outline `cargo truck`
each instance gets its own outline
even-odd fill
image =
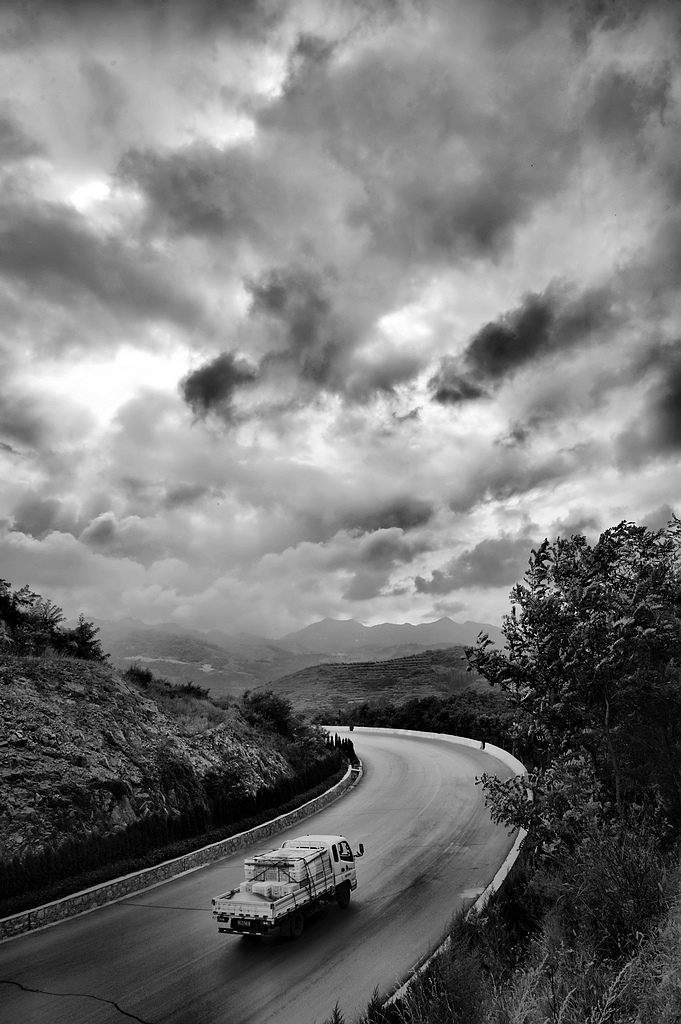
[[[307,916],[334,900],[342,909],[349,905],[351,892],[357,888],[355,859],[364,855],[363,843],[354,854],[347,840],[342,835],[306,835],[285,841],[280,848],[245,859],[245,879],[238,887],[212,899],[213,915],[216,919],[219,932],[250,936],[264,936],[276,933],[294,940],[302,934]]]

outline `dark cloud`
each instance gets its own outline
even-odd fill
[[[134,561],[149,568],[156,560],[167,556],[170,552],[159,535],[158,531],[138,517],[132,516],[119,520],[113,512],[109,511],[100,515],[90,522],[80,533],[79,542],[86,547],[110,557]]]
[[[392,414],[392,418],[395,422],[400,423],[411,421],[415,421],[417,422],[421,420],[421,406],[412,409],[408,412],[401,415],[394,412]]]
[[[219,246],[221,258],[233,253],[235,258],[224,270],[240,277],[238,256],[243,245],[256,252],[265,268],[242,281],[250,297],[250,330],[263,333],[268,352],[262,366],[276,374],[285,362],[304,384],[345,395],[349,401],[365,401],[379,390],[390,394],[399,383],[412,379],[422,366],[422,359],[413,353],[352,360],[355,349],[390,305],[400,280],[386,288],[384,281],[355,279],[355,268],[346,266],[343,249],[335,253],[336,233],[343,231],[343,191],[348,181],[327,183],[329,191],[339,186],[331,207],[339,206],[339,214],[324,232],[323,224],[330,219],[329,194],[317,174],[310,176],[298,141],[278,138],[236,145],[226,150],[196,145],[171,152],[131,151],[119,162],[118,179],[142,190],[148,202],[147,225],[150,233],[193,234]],[[326,166],[326,158],[316,154],[316,161]],[[286,262],[279,263],[280,250],[286,255]]]
[[[369,533],[384,529],[395,528],[406,531],[426,525],[433,516],[435,509],[431,503],[415,497],[407,496],[383,503],[380,498],[373,507],[356,508],[340,519],[340,525],[348,530]]]
[[[127,104],[127,93],[119,77],[100,61],[90,59],[82,63],[81,70],[84,80],[88,98],[92,108],[92,121],[91,128],[97,138],[102,138],[116,129],[121,114]]]
[[[207,486],[198,484],[179,483],[171,487],[168,487],[163,498],[163,506],[168,509],[174,509],[194,504],[194,503],[211,491]]]
[[[349,400],[359,402],[370,399],[377,393],[394,394],[398,386],[412,381],[419,373],[427,360],[426,356],[417,352],[392,352],[374,360],[364,359],[355,357],[352,361],[345,384],[344,393]]]
[[[653,458],[667,458],[675,456],[681,449],[681,347],[678,341],[667,343],[656,338],[629,368],[630,377],[643,386],[643,408],[636,418],[617,437],[615,445],[616,460],[619,468],[627,470],[636,469]]]
[[[589,340],[595,331],[612,322],[612,298],[605,289],[590,290],[574,298],[559,287],[553,287],[541,294],[529,293],[518,308],[496,321],[486,324],[470,341],[464,354],[464,363],[467,370],[480,379],[492,382],[502,379],[524,364],[549,353],[562,351]]]
[[[645,527],[653,532],[666,528],[671,521],[676,513],[674,508],[667,504],[664,504],[659,507],[638,520],[638,525]]]
[[[263,174],[248,147],[235,147],[226,153],[207,144],[197,143],[174,151],[164,152],[134,149],[127,152],[120,160],[116,172],[116,179],[124,185],[133,185],[144,193],[149,205],[148,214],[149,222],[154,230],[164,229],[176,233],[223,239],[227,236],[254,238],[258,233],[257,198],[264,190]]]
[[[663,301],[670,296],[677,297],[681,283],[681,210],[666,213],[659,225],[646,251],[638,256],[625,271],[623,278],[625,287],[632,286],[654,301]],[[677,165],[676,172],[678,179],[678,200],[681,201],[681,173]]]
[[[0,435],[22,447],[33,448],[38,448],[49,438],[50,432],[49,418],[41,408],[26,395],[17,395],[8,391],[4,393],[0,392]]]
[[[363,566],[378,569],[392,567],[399,563],[408,563],[429,548],[429,542],[422,540],[409,540],[402,536],[401,532],[393,529],[379,531],[367,537],[360,546],[358,557]]]
[[[425,50],[415,34],[410,45],[376,47],[361,45],[308,33],[298,34],[289,55],[289,78],[283,92],[255,109],[256,139],[221,148],[198,144],[162,153],[138,150],[128,152],[119,164],[119,177],[143,191],[148,203],[148,229],[202,236],[236,253],[242,243],[255,250],[263,270],[245,284],[252,294],[252,319],[268,324],[274,347],[269,364],[286,358],[304,382],[360,403],[414,379],[424,365],[416,350],[372,360],[355,353],[384,313],[405,301],[432,267],[476,255],[497,255],[540,201],[565,182],[575,159],[575,127],[562,99],[570,69],[561,53],[553,61],[527,65],[510,47],[505,82],[518,83],[501,92],[494,67],[473,76],[452,58],[452,48],[460,45],[457,21],[436,4],[432,11],[442,22],[442,36],[428,35]],[[460,401],[479,393],[479,383],[465,376],[449,388],[436,388],[437,401]],[[523,5],[516,3],[511,21],[516,43],[539,27],[541,18],[521,16]],[[529,308],[517,329],[528,334],[533,330]],[[415,7],[403,16],[421,23]],[[358,285],[357,265],[361,266],[366,282]],[[495,25],[505,19],[495,7]]]
[[[610,67],[601,76],[595,84],[592,102],[587,114],[587,122],[598,138],[607,142],[620,140],[629,141],[636,140],[651,115],[657,117],[658,123],[662,122],[671,87],[670,68],[666,67],[652,76],[647,65],[645,71],[647,78],[643,79],[630,72],[617,67]]]
[[[605,32],[636,28],[648,17],[661,18],[668,22],[671,32],[678,26],[679,13],[677,4],[666,0],[646,0],[640,3],[635,0],[569,0],[561,5],[566,12],[576,41],[583,46],[587,44],[591,35],[597,30]],[[546,0],[551,6],[556,0]]]
[[[41,498],[34,496],[23,498],[13,510],[13,530],[33,537],[37,539],[42,539],[54,528],[58,520],[61,509],[61,502],[55,498]]]
[[[426,539],[407,539],[400,530],[392,528],[378,531],[363,538],[353,556],[353,562],[358,566],[349,586],[342,595],[343,599],[349,601],[362,601],[377,597],[388,585],[391,573],[400,565],[408,564],[430,547],[431,542]]]
[[[515,538],[504,537],[485,540],[454,558],[441,569],[434,570],[430,581],[420,576],[415,576],[415,588],[417,593],[445,594],[470,587],[490,588],[514,584],[523,578],[527,568],[533,543],[528,537]]]
[[[537,489],[551,488],[561,481],[583,475],[594,468],[594,461],[593,442],[576,443],[570,448],[554,448],[544,451],[531,446],[503,446],[496,443],[488,449],[485,457],[468,466],[461,474],[453,473],[448,506],[455,512],[470,512],[480,506],[526,496]]]
[[[0,163],[9,164],[33,157],[44,155],[44,147],[28,135],[17,121],[6,113],[0,112]]]
[[[112,544],[117,535],[117,531],[115,519],[110,512],[98,518],[82,532],[80,539],[87,544],[97,548],[106,547]]]
[[[428,380],[428,385],[431,390],[433,400],[441,404],[458,404],[485,396],[487,392],[481,387],[462,375],[459,368],[459,361],[450,356],[445,356],[440,361],[438,371]]]
[[[7,48],[19,48],[37,39],[55,37],[61,38],[70,31],[108,33],[117,26],[134,24],[138,31],[143,27],[157,40],[180,30],[187,36],[208,37],[223,30],[245,36],[261,38],[285,17],[291,6],[291,0],[195,0],[189,3],[185,0],[48,0],[3,0],[4,11],[13,15],[2,36],[2,43]]]
[[[335,310],[329,285],[322,277],[305,270],[290,268],[269,271],[258,279],[246,283],[252,299],[251,312],[252,317],[265,316],[276,326],[275,337],[284,345],[284,355],[294,360],[302,378],[319,386],[337,390],[341,385],[336,376],[339,360],[357,341],[348,324]],[[274,351],[269,358],[275,361],[281,356],[281,352]]]
[[[558,113],[563,70],[558,53],[552,70],[545,65],[526,65],[503,95],[495,90],[493,69],[477,77],[464,73],[451,56],[460,41],[460,26],[438,8],[440,36],[429,36],[428,53],[419,51],[416,35],[413,47],[359,50],[351,60],[324,60],[307,67],[304,84],[271,103],[257,115],[263,131],[278,131],[301,139],[301,147],[313,140],[362,182],[364,198],[351,215],[371,232],[375,249],[396,264],[431,264],[469,255],[496,253],[510,241],[515,227],[526,219],[536,202],[563,182],[575,159],[575,127]],[[489,102],[488,88],[494,92],[494,104]],[[549,111],[549,96],[557,101]]]
[[[574,512],[563,518],[558,520],[552,524],[550,532],[550,537],[559,537],[568,538],[572,536],[597,536],[600,531],[599,521],[595,515],[584,512]]]
[[[362,570],[355,573],[351,582],[342,595],[342,599],[348,601],[363,601],[370,600],[380,595],[386,585],[389,573],[380,570],[374,571]]]
[[[320,64],[324,64],[329,60],[337,46],[336,41],[331,41],[313,33],[302,32],[298,37],[289,55],[287,75],[287,80],[284,86],[284,92],[289,96],[298,89],[304,88],[305,82],[308,72]]]
[[[533,294],[526,296],[520,307],[498,321],[486,324],[469,342],[464,357],[465,364],[479,378],[494,381],[504,377],[511,371],[551,347],[554,332],[555,320],[554,304],[549,296]]]
[[[563,286],[554,285],[542,293],[528,293],[518,308],[486,324],[472,337],[460,357],[444,356],[429,383],[433,399],[442,404],[456,404],[481,397],[486,394],[485,386],[494,387],[525,365],[549,355],[566,352],[573,347],[591,341],[596,334],[616,322],[613,293],[603,288],[588,290],[576,296]]]
[[[138,251],[119,238],[102,236],[90,227],[80,215],[63,205],[37,202],[31,207],[0,209],[0,273],[21,282],[35,293],[56,303],[69,305],[79,298],[91,297],[115,313],[154,320],[174,321],[186,327],[194,327],[201,319],[201,308],[173,275],[166,273],[161,263],[141,258]]]
[[[449,617],[453,615],[457,615],[467,610],[469,607],[467,603],[460,601],[456,601],[438,600],[433,603],[433,607],[431,611],[423,616],[424,620],[439,618],[443,616]]]
[[[241,387],[254,384],[258,377],[258,371],[251,364],[229,352],[225,352],[185,376],[180,383],[180,390],[183,398],[197,416],[203,417],[212,412],[217,414],[228,422],[233,419],[234,413],[232,401],[236,390]]]

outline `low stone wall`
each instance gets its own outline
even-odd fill
[[[0,920],[0,941],[97,908],[125,897],[135,892],[152,887],[180,874],[196,869],[230,855],[259,840],[279,833],[298,821],[306,818],[332,803],[358,782],[361,776],[361,768],[349,768],[339,783],[324,793],[294,810],[249,830],[209,845],[193,852],[157,865],[110,881],[50,903]]]

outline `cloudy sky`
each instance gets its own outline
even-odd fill
[[[547,536],[597,533],[623,519],[661,527],[681,505],[681,4],[609,0],[177,0],[2,0],[0,18],[0,577],[47,595],[69,614],[282,634],[325,616],[376,622],[426,621],[442,616],[498,623],[533,546]]]

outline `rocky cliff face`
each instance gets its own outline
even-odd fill
[[[62,658],[4,658],[0,664],[0,857],[4,859],[49,845],[55,846],[78,831],[107,833],[152,812],[176,813],[191,800],[201,800],[205,777],[218,774],[233,793],[249,793],[292,773],[289,764],[276,750],[264,747],[234,711],[172,692],[156,699],[105,665]]]

